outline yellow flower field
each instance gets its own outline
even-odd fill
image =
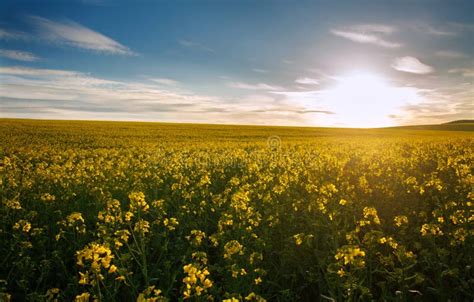
[[[474,132],[388,129],[375,130],[136,123],[8,120],[0,120],[0,262],[0,301],[298,301],[384,300],[388,301],[435,300],[469,301],[474,299],[474,175]]]

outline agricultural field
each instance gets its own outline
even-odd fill
[[[474,163],[474,137],[471,125],[437,127],[425,130],[413,128],[368,129],[306,128],[110,122],[48,121],[1,119],[0,124],[0,300],[7,301],[302,301],[436,301],[472,301],[474,297]]]

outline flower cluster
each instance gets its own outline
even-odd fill
[[[208,277],[210,273],[206,267],[201,268],[200,265],[191,263],[184,266],[183,270],[186,275],[186,277],[182,280],[185,286],[183,293],[185,300],[193,296],[200,296],[204,294],[207,290],[213,286],[212,282]]]
[[[86,272],[80,272],[80,277],[79,284],[86,284],[97,285],[98,282],[104,279],[103,272],[115,273],[117,269],[115,265],[111,263],[114,256],[111,250],[106,246],[96,243],[92,243],[76,253],[77,265],[82,268],[85,268]]]

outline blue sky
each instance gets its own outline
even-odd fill
[[[136,1],[122,2],[103,0],[65,1],[2,1],[0,5],[0,117],[120,120],[247,124],[333,126],[377,126],[434,123],[473,117],[474,89],[472,83],[474,75],[474,2],[470,0],[437,0],[271,1],[267,0],[219,1]]]

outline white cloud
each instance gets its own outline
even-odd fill
[[[307,77],[300,77],[295,80],[295,83],[306,85],[318,85],[319,83],[319,81],[315,79]]]
[[[445,51],[437,51],[435,54],[440,57],[456,59],[464,58],[468,58],[469,57],[465,54],[460,52],[447,50],[443,50]]]
[[[255,68],[251,70],[255,71],[253,72],[262,73],[268,73],[268,70],[256,68]]]
[[[396,70],[404,72],[419,74],[428,74],[433,72],[434,68],[421,62],[420,60],[414,57],[408,56],[404,56],[406,57],[399,57],[394,60],[391,66]]]
[[[175,80],[166,78],[150,78],[149,80],[159,84],[170,86],[175,86],[179,84],[179,82]]]
[[[270,84],[260,83],[252,84],[240,82],[231,82],[227,83],[227,85],[232,88],[242,89],[253,90],[282,90],[283,88],[279,86],[269,85]]]
[[[357,43],[370,44],[382,47],[389,48],[398,48],[402,46],[402,44],[396,42],[392,42],[385,39],[381,36],[389,35],[398,30],[397,28],[390,26],[379,24],[361,24],[359,25],[355,25],[345,29],[331,29],[330,31],[333,35],[344,38]]]
[[[109,37],[79,24],[68,20],[61,22],[57,22],[41,17],[35,16],[31,16],[30,19],[36,26],[42,37],[54,42],[80,48],[108,54],[131,55],[136,55],[130,49]]]
[[[34,61],[38,60],[39,58],[33,54],[29,52],[15,50],[1,49],[0,50],[0,57],[3,57],[14,60],[31,62]]]

